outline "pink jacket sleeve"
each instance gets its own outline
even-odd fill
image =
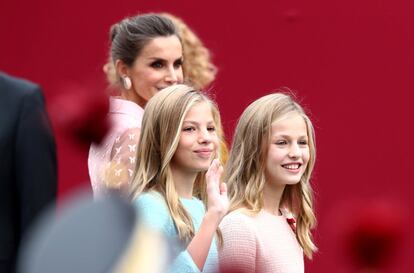
[[[137,150],[139,139],[140,133],[140,129],[136,128],[133,128],[128,130],[116,139],[112,149],[110,158],[111,158],[110,164],[106,171],[105,177],[106,183],[109,188],[116,189],[126,193],[128,192],[129,186],[134,174],[136,166]]]
[[[249,222],[248,217],[238,212],[233,212],[226,216],[225,216],[220,225],[223,237],[223,244],[221,248],[219,248],[219,253],[221,272],[236,272],[240,273],[255,272],[256,266],[256,237],[254,227]]]

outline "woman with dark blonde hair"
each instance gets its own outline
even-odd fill
[[[158,231],[164,234],[171,246],[172,265],[167,272],[218,272],[218,258],[216,242],[216,235],[220,221],[227,211],[228,205],[227,190],[225,184],[220,182],[222,170],[221,164],[217,158],[220,153],[220,141],[222,137],[222,131],[219,111],[215,103],[205,95],[185,85],[176,85],[167,88],[156,94],[147,104],[144,115],[136,165],[136,173],[131,185],[131,197],[140,217],[140,222],[153,230]]]
[[[105,195],[109,189],[116,189],[122,194],[129,192],[129,183],[135,170],[136,148],[138,143],[143,112],[148,100],[163,88],[183,82],[182,61],[183,63],[182,46],[179,34],[175,26],[171,20],[163,16],[155,14],[144,14],[126,18],[112,26],[110,33],[111,46],[110,51],[112,83],[119,91],[117,95],[110,97],[110,108],[108,116],[112,124],[112,128],[100,145],[92,144],[89,153],[88,163],[89,173],[93,190],[95,196]]]
[[[248,106],[241,116],[237,126],[224,178],[227,183],[231,205],[229,214],[225,216],[220,226],[223,237],[223,246],[220,252],[220,261],[224,270],[231,268],[237,272],[283,273],[290,272],[304,272],[303,252],[310,259],[316,248],[309,230],[315,226],[316,219],[313,210],[312,191],[310,180],[315,161],[315,138],[312,123],[300,105],[293,100],[291,96],[280,93],[275,93],[260,98]]]

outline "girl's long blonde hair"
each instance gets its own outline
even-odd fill
[[[257,100],[248,106],[240,118],[236,129],[224,177],[228,185],[229,196],[231,204],[230,211],[241,208],[245,208],[253,213],[258,213],[263,207],[263,189],[266,182],[265,175],[265,164],[271,133],[271,124],[275,121],[292,112],[297,113],[302,116],[306,124],[310,157],[307,167],[298,184],[285,186],[281,201],[280,207],[288,210],[295,215],[297,224],[296,231],[297,238],[306,255],[309,259],[317,249],[313,242],[310,230],[316,225],[316,219],[313,210],[313,192],[310,183],[311,174],[314,167],[316,154],[314,129],[310,120],[300,105],[293,100],[291,96],[281,93],[273,93]]]
[[[217,105],[204,94],[187,85],[176,85],[163,89],[150,99],[145,108],[142,124],[140,140],[136,165],[136,172],[131,184],[131,198],[136,198],[141,192],[146,191],[154,190],[160,193],[165,199],[171,215],[181,240],[190,241],[194,235],[194,227],[190,216],[186,211],[180,201],[174,185],[170,164],[177,148],[180,137],[183,122],[186,115],[192,107],[199,103],[205,102],[210,105],[217,135],[220,141],[223,135],[219,111]],[[206,190],[205,171],[199,173],[194,184],[193,195],[201,199],[206,204],[207,197]],[[216,155],[220,154],[219,147],[217,147]]]

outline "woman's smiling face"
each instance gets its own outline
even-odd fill
[[[178,37],[174,35],[166,37],[158,37],[153,39],[145,45],[140,54],[136,59],[131,67],[127,69],[127,76],[129,76],[132,82],[132,88],[140,98],[146,102],[160,90],[171,85],[183,82],[182,60],[182,46]]]

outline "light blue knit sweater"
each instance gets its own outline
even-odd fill
[[[186,251],[187,245],[183,242],[179,240],[178,233],[171,217],[165,200],[162,195],[154,191],[144,193],[134,200],[134,205],[139,215],[138,218],[140,222],[163,233],[169,242],[171,251],[172,262],[168,272],[173,273],[187,273],[200,272],[187,250]],[[198,199],[194,197],[193,199],[188,199],[180,198],[181,203],[190,215],[191,215],[196,233],[198,231],[205,213],[205,208],[203,203]],[[218,272],[218,257],[216,241],[217,240],[213,239],[202,273],[214,273]]]

